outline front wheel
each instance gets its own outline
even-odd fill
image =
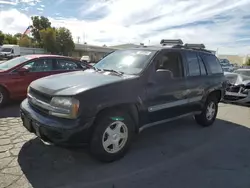
[[[132,120],[128,114],[124,112],[114,111],[110,111],[102,114],[97,118],[95,125],[95,129],[91,139],[90,148],[92,155],[101,161],[106,162],[111,162],[119,159],[123,157],[126,153],[130,145],[135,132],[135,128],[134,124]]]
[[[209,97],[207,100],[203,110],[201,114],[195,116],[195,119],[197,123],[203,126],[209,126],[213,124],[216,118],[218,110],[218,99],[217,101],[216,97]]]

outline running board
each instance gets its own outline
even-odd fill
[[[197,115],[201,113],[201,111],[196,111],[198,112],[194,112],[185,114],[171,118],[155,122],[143,125],[143,126],[139,128],[139,132],[143,131],[143,130],[151,127],[154,126],[165,123],[173,121],[179,119],[189,116],[193,115]]]

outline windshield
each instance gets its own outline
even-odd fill
[[[113,70],[125,73],[126,74],[138,74],[146,67],[148,63],[155,53],[155,51],[145,50],[139,50],[134,49],[136,50],[119,50],[112,53],[105,57],[96,64],[93,66],[99,69],[104,69]]]
[[[245,70],[238,70],[234,72],[237,73],[241,75],[248,76],[250,77],[250,69],[249,71]]]
[[[10,48],[3,48],[2,47],[1,52],[11,52],[12,49]]]
[[[18,57],[4,62],[0,64],[0,70],[7,70],[12,68],[30,59],[24,56],[20,56],[22,57]]]

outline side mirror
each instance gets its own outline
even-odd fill
[[[29,72],[29,70],[25,68],[21,68],[16,71],[20,74],[24,74]]]
[[[156,72],[156,76],[157,82],[159,79],[159,81],[172,79],[173,78],[173,74],[170,70],[162,69],[158,69]]]

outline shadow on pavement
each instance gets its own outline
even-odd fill
[[[20,117],[20,113],[19,109],[20,105],[21,102],[19,101],[16,101],[12,102],[1,108],[0,109],[0,118],[16,117]]]
[[[141,187],[146,188],[157,187],[180,188],[187,187],[218,188],[225,187],[229,188],[234,187],[250,187],[250,151],[249,147],[250,139],[250,130],[242,126],[221,120],[217,120],[214,126],[205,128],[196,125],[191,117],[181,120],[148,129],[143,132],[135,141],[129,153],[122,160],[107,164],[99,162],[91,158],[87,152],[81,149],[68,149],[44,145],[37,139],[28,141],[22,148],[18,157],[18,161],[24,174],[34,188],[53,187],[60,187],[65,188],[76,187],[124,188]]]

